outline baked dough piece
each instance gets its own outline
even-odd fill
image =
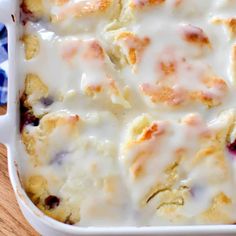
[[[170,26],[163,32],[161,27],[149,34],[135,33],[131,31],[123,31],[119,30],[108,33],[108,40],[110,40],[112,46],[110,51],[117,64],[121,65],[122,68],[129,66],[136,85],[139,89],[141,95],[145,100],[149,106],[153,107],[158,106],[164,106],[173,108],[185,106],[189,104],[201,104],[208,107],[213,107],[221,104],[228,91],[228,86],[225,80],[214,71],[217,69],[212,66],[210,61],[207,61],[207,58],[214,53],[211,40],[203,29],[193,25],[181,25]],[[126,80],[133,79],[130,75]]]
[[[230,224],[236,222],[233,163],[236,147],[235,112],[230,110],[218,116],[218,112],[230,105],[232,92],[228,78],[229,50],[231,54],[230,68],[235,81],[235,46],[229,45],[235,37],[234,22],[235,15],[225,14],[230,8],[234,9],[235,0],[202,1],[198,0],[38,0],[24,0],[22,6],[22,20],[24,24],[24,35],[22,39],[25,58],[23,71],[26,71],[24,92],[22,97],[23,111],[22,139],[30,163],[24,174],[24,185],[28,195],[37,207],[51,217],[64,223],[82,226],[110,226],[133,225],[144,226],[173,225]],[[226,43],[221,31],[217,25],[224,25],[230,34],[232,40]],[[197,111],[202,114],[187,114],[191,110]],[[210,122],[204,121],[213,117],[218,117]],[[127,134],[123,138],[123,133],[128,127]],[[86,114],[95,110],[95,114]],[[183,119],[176,119],[185,114]],[[40,21],[35,24],[29,21]],[[150,114],[139,115],[143,112]]]
[[[55,27],[59,29],[59,31],[66,33],[73,33],[94,30],[98,23],[98,21],[101,25],[105,25],[111,22],[114,18],[118,16],[120,11],[120,4],[118,0],[87,0],[83,1],[67,0],[60,1],[56,0],[24,0],[22,4],[23,14],[27,20],[27,14],[29,19],[41,19],[43,18],[47,20]]]
[[[127,0],[129,1],[122,0],[122,8],[119,20],[124,24],[135,22],[138,18],[140,14],[147,12],[153,9],[158,9],[164,7],[166,0]]]
[[[48,96],[48,88],[40,79],[37,75],[33,74],[27,74],[26,78],[25,79],[25,88],[24,92],[27,98],[26,102],[25,100],[27,106],[31,106],[31,107],[40,100],[40,99],[45,98]]]
[[[114,78],[118,76],[113,69],[113,66],[101,45],[97,40],[91,40],[85,41],[75,40],[72,42],[66,42],[63,46],[62,53],[62,57],[64,61],[68,64],[72,63],[76,63],[76,61],[80,61],[84,66],[84,72],[81,79],[81,89],[83,93],[90,97],[94,97],[106,94],[109,98],[113,104],[121,105],[125,108],[129,108],[130,106],[128,102],[123,95],[119,86],[119,78]],[[90,69],[93,68],[93,71]]]
[[[209,1],[187,0],[128,0],[130,1],[123,0],[122,3],[123,7],[121,12],[120,21],[126,23],[139,23],[142,19],[153,16],[153,21],[155,20],[155,16],[161,15],[168,20],[168,17],[173,17],[185,19],[189,21],[190,19],[194,19],[206,16],[209,12],[214,1]]]
[[[24,109],[27,114],[29,110],[30,112],[33,116],[34,116],[39,118],[47,113],[51,110],[51,106],[56,102],[60,102],[62,101],[62,97],[58,94],[54,94],[54,96],[53,96],[49,93],[49,89],[47,85],[40,79],[38,75],[30,73],[31,74],[27,74],[25,78],[24,89],[22,93],[21,100],[21,104],[23,111]],[[24,121],[24,119],[23,115],[22,117]]]
[[[225,18],[216,17],[212,19],[212,23],[214,24],[221,25],[225,27],[229,35],[230,39],[235,39],[236,37],[236,15],[235,17]]]
[[[27,97],[28,105],[32,107],[35,114],[40,115],[50,112],[57,103],[62,103],[71,98],[78,96],[83,97],[83,100],[95,100],[108,106],[130,108],[130,104],[125,95],[125,84],[118,72],[115,70],[114,66],[103,47],[100,41],[93,38],[85,39],[80,39],[76,37],[67,37],[59,38],[49,31],[42,30],[41,32],[34,32],[26,34],[23,38],[25,53],[25,66],[34,66],[33,73],[26,75],[25,84],[25,93]],[[29,24],[27,27],[29,32],[34,31],[37,26]],[[37,66],[38,64],[42,67],[50,68],[42,72]],[[52,39],[52,44],[48,44],[48,39]],[[81,98],[76,101],[79,103]]]
[[[227,152],[228,139],[236,118],[234,111],[227,111],[212,122],[206,124],[199,115],[195,114],[186,115],[180,122],[170,121],[155,120],[150,116],[145,114],[135,119],[129,126],[126,138],[122,147],[122,154],[120,160],[125,171],[125,178],[133,200],[137,204],[137,208],[142,212],[151,212],[151,216],[150,225],[163,224],[206,224],[231,223],[235,221],[235,217],[233,208],[234,204],[234,192],[230,190],[233,186],[233,172]],[[194,206],[197,201],[198,203],[197,207]]]
[[[29,15],[29,13],[32,17],[32,15],[37,18],[43,17],[41,16],[45,13],[44,12],[43,0],[23,0],[21,6],[21,10],[22,8],[23,13]]]
[[[67,224],[74,224],[77,222],[79,222],[80,218],[79,205],[75,206],[71,204],[69,200],[63,199],[63,200],[58,197],[59,196],[51,195],[50,192],[48,185],[48,180],[41,175],[31,175],[27,180],[25,184],[26,191],[28,195],[36,206],[41,210],[47,215],[57,220]],[[55,179],[54,175],[49,177],[54,177]]]
[[[26,60],[29,60],[34,58],[39,52],[40,48],[39,41],[36,35],[24,35],[22,38],[23,44],[24,42],[25,56]]]
[[[164,0],[140,0],[134,1],[136,0],[130,0],[129,3],[129,7],[135,9],[141,9],[146,7],[157,6],[162,4],[166,1]]]
[[[92,221],[94,225],[99,225],[101,221],[116,223],[124,218],[125,204],[127,200],[125,188],[119,175],[118,166],[115,159],[117,151],[113,141],[115,139],[114,135],[117,131],[117,121],[113,115],[109,113],[96,113],[88,115],[84,118],[77,115],[64,112],[56,112],[44,116],[40,121],[39,126],[35,127],[30,125],[25,126],[22,134],[22,138],[28,154],[34,167],[34,172],[25,175],[25,187],[28,194],[36,206],[40,208],[46,214],[60,221],[70,224],[80,223],[80,225],[90,225]],[[106,127],[108,120],[111,126],[107,131],[102,133],[96,132],[97,136],[88,135],[93,131]],[[113,219],[110,219],[111,214],[114,214]]]
[[[220,0],[215,2],[215,8],[211,17],[211,23],[224,27],[230,39],[233,40],[236,38],[236,13],[235,15],[236,1],[234,0]]]
[[[74,115],[62,114],[59,113],[58,115],[51,114],[43,117],[40,122],[39,126],[38,126],[32,130],[25,127],[22,133],[22,139],[26,147],[26,150],[35,166],[41,165],[44,163],[48,163],[52,160],[50,158],[52,154],[50,149],[56,150],[58,153],[57,148],[60,148],[61,140],[57,140],[52,144],[50,134],[52,134],[54,130],[60,130],[56,132],[63,132],[64,145],[69,144],[78,134],[79,116]]]

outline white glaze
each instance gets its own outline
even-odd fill
[[[214,16],[222,15],[226,17],[236,13],[231,10],[233,2],[227,5],[226,1],[204,1],[191,0],[193,1],[185,1],[184,6],[177,10],[173,9],[173,1],[167,1],[166,5],[141,13],[137,13],[137,20],[121,29],[121,31],[132,31],[140,37],[148,37],[152,40],[150,45],[143,54],[140,64],[133,68],[127,65],[119,71],[106,54],[104,61],[97,60],[85,61],[80,50],[72,61],[65,61],[62,57],[65,45],[82,44],[81,51],[86,50],[86,44],[92,40],[97,39],[106,50],[110,50],[113,45],[109,43],[110,35],[117,32],[108,32],[104,35],[98,35],[97,29],[87,34],[83,33],[70,36],[59,36],[47,30],[40,24],[28,24],[25,28],[25,32],[32,34],[37,34],[40,39],[40,53],[30,61],[24,61],[21,66],[23,77],[27,73],[36,73],[49,88],[49,93],[57,98],[55,103],[48,109],[37,103],[33,108],[36,114],[66,110],[84,117],[91,117],[91,127],[84,133],[84,138],[88,140],[98,140],[102,143],[110,143],[117,148],[115,167],[107,162],[101,163],[102,172],[113,171],[122,179],[120,190],[126,196],[121,201],[128,209],[124,212],[119,204],[116,209],[107,207],[108,216],[101,218],[87,214],[86,208],[95,201],[103,207],[102,198],[99,194],[94,198],[94,192],[86,197],[85,208],[81,208],[82,219],[78,225],[133,225],[192,224],[198,224],[198,219],[190,218],[203,212],[209,207],[211,199],[219,192],[223,191],[230,197],[235,198],[232,181],[233,170],[229,173],[230,177],[223,183],[213,184],[204,180],[212,177],[208,171],[214,164],[209,162],[203,164],[190,171],[187,162],[183,164],[183,169],[189,173],[182,181],[191,186],[204,182],[203,192],[197,199],[189,199],[180,212],[187,218],[183,221],[177,222],[170,222],[159,216],[155,216],[155,199],[147,209],[139,208],[139,202],[142,197],[155,182],[156,178],[165,181],[163,177],[163,171],[167,164],[173,161],[173,150],[184,147],[188,148],[190,157],[200,148],[199,139],[201,128],[207,127],[211,132],[227,126],[223,121],[212,122],[222,111],[233,107],[234,101],[233,93],[234,89],[232,74],[229,69],[231,48],[234,42],[228,40],[228,36],[222,27],[212,25],[209,20]],[[194,68],[192,73],[188,73],[185,67],[180,67],[178,81],[175,85],[191,90],[208,90],[198,81],[199,73],[211,67],[214,73],[224,80],[227,84],[229,89],[226,95],[215,89],[209,90],[219,98],[223,105],[210,109],[202,104],[191,104],[175,109],[169,107],[162,104],[158,106],[151,104],[140,95],[139,86],[143,83],[155,83],[156,77],[155,65],[156,61],[155,56],[161,54],[164,49],[163,56],[166,60],[165,46],[176,49],[176,55],[187,57]],[[129,154],[123,153],[123,146],[128,125],[137,117],[144,112],[149,114],[158,122],[164,126],[170,127],[170,133],[161,144],[161,149],[154,150],[154,156],[159,156],[148,163],[147,168],[148,175],[137,184],[128,179],[126,169],[129,161],[139,149],[131,150]],[[60,176],[59,171],[52,166],[38,168],[41,174],[55,171],[55,175],[66,179],[65,184],[60,193],[63,197],[69,192],[66,188],[75,189],[76,194],[71,193],[76,201],[78,189],[76,184],[82,179],[78,173],[84,171],[90,163],[81,161],[82,167],[77,163],[81,156],[79,144],[72,142],[78,149],[71,156],[66,171]],[[85,95],[84,88],[89,85],[106,84],[106,77],[112,77],[117,83],[122,95],[127,84],[132,91],[128,102],[121,96],[113,99],[111,95],[106,93],[92,98]],[[212,48],[204,50],[186,44],[179,36],[179,29],[187,24],[191,24],[204,30],[212,44]],[[193,112],[199,113],[204,120],[203,125],[193,130],[180,124],[178,120]],[[108,121],[97,114],[109,110],[115,117],[107,115]],[[92,124],[96,117],[100,117],[99,127],[93,126]],[[62,139],[55,147],[66,146],[66,140]],[[86,153],[86,157],[93,159],[94,153]],[[75,25],[74,20],[67,19],[70,26]],[[55,134],[55,139],[64,134],[60,131]],[[149,144],[145,144],[141,149],[149,150]],[[53,8],[52,12],[57,13],[58,8]],[[108,217],[116,214],[118,219]],[[201,203],[196,208],[195,201]],[[29,170],[28,175],[36,170]],[[226,161],[229,156],[226,151]],[[58,150],[51,150],[55,154]],[[51,25],[48,29],[54,29]],[[23,47],[21,53],[23,59]],[[214,173],[219,175],[216,169]]]

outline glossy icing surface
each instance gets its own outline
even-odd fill
[[[24,0],[22,6],[22,16],[23,26],[20,53],[22,59],[21,68],[21,76],[24,86],[21,99],[22,141],[25,150],[22,154],[25,168],[22,177],[26,191],[36,206],[50,216],[64,223],[82,226],[113,226],[132,225],[141,226],[211,224],[233,224],[236,220],[235,163],[236,143],[236,120],[234,92],[236,84],[236,0],[203,1],[195,0],[125,0],[121,1],[103,0],[47,0],[35,1]]]

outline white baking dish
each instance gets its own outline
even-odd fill
[[[18,25],[19,17],[19,1],[15,0],[0,0],[0,21],[6,24],[8,30],[9,40],[9,73],[8,96],[8,110],[6,115],[0,117],[0,141],[6,145],[8,149],[8,162],[10,178],[20,207],[25,217],[29,222],[40,234],[45,235],[61,236],[68,235],[236,235],[236,225],[225,225],[203,226],[180,226],[146,227],[121,227],[99,228],[92,227],[84,228],[66,225],[56,221],[46,216],[30,201],[20,183],[17,167],[21,160],[18,151],[17,140],[19,140],[19,112],[18,105],[20,86],[18,77],[17,56]]]

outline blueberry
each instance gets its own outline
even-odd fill
[[[20,100],[20,131],[21,133],[24,127],[24,126],[30,124],[34,126],[38,126],[39,124],[40,119],[33,114],[32,110],[28,107],[25,106],[26,96],[27,95],[23,94]]]
[[[193,198],[196,198],[203,194],[205,190],[203,186],[197,185],[193,185],[195,186],[192,186],[190,190],[190,194],[191,194]]]
[[[68,153],[69,152],[64,151],[60,151],[62,152],[59,152],[55,155],[53,159],[50,163],[51,164],[55,164],[53,163],[60,165],[62,164],[63,160]]]
[[[60,202],[60,200],[57,196],[51,195],[47,197],[44,202],[46,206],[47,206],[49,210],[52,209],[54,209],[59,206]]]
[[[54,102],[54,101],[53,97],[49,96],[48,97],[44,97],[40,99],[40,102],[46,107],[47,107],[53,104]]]

